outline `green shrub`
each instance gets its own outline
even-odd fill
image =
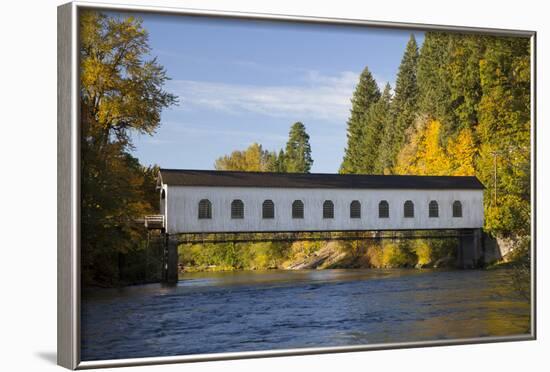
[[[203,269],[228,270],[241,269],[264,269],[278,267],[287,256],[289,243],[280,242],[251,242],[249,243],[215,243],[193,244],[183,244],[179,246],[179,262],[185,266]]]
[[[400,242],[385,242],[382,244],[383,250],[382,259],[383,267],[389,268],[406,267],[412,267],[417,263],[417,258],[415,254],[411,251],[406,243]]]

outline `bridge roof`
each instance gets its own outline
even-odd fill
[[[363,189],[484,189],[483,184],[474,176],[423,176],[401,175],[371,175],[311,173],[283,173],[228,171],[196,170],[161,169],[159,181],[167,185],[188,186],[235,187],[306,188]]]

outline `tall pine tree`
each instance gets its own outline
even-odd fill
[[[360,173],[365,173],[369,174],[376,173],[378,174],[383,173],[383,169],[380,165],[379,160],[380,144],[385,127],[390,124],[391,86],[387,83],[381,97],[377,102],[370,107],[365,117],[365,131],[362,143],[364,155],[359,169]]]
[[[405,134],[407,129],[412,125],[417,114],[417,103],[418,95],[417,76],[418,48],[415,37],[412,33],[408,42],[399,68],[397,77],[394,97],[392,103],[392,120],[391,125],[386,126],[381,146],[381,153],[380,164],[383,168],[385,173],[392,173],[396,158],[399,151],[405,142]]]
[[[450,35],[449,34],[434,32],[427,32],[419,54],[417,70],[418,100],[418,108],[419,112],[428,116],[429,118],[438,120],[444,123],[449,120],[449,115],[450,93],[447,81],[446,70],[446,66],[448,59],[448,47]]]
[[[351,99],[352,105],[350,116],[347,123],[347,145],[342,163],[340,169],[340,173],[357,173],[361,171],[361,165],[365,155],[363,143],[365,130],[365,123],[364,118],[369,108],[380,99],[380,92],[375,80],[366,66],[361,75],[357,86]]]
[[[426,114],[433,119],[439,120],[442,124],[441,133],[441,139],[443,143],[457,136],[460,131],[465,128],[473,128],[478,122],[478,108],[481,97],[481,85],[479,71],[479,64],[483,54],[487,40],[487,36],[455,34],[446,34],[434,32],[428,32],[420,51],[417,76],[419,89],[418,106],[419,112]]]
[[[448,60],[446,64],[446,73],[444,78],[449,87],[448,119],[444,121],[444,125],[442,128],[442,136],[452,138],[456,136],[461,129],[466,128],[473,128],[478,122],[478,107],[481,99],[480,64],[488,36],[454,34],[449,37],[448,54]]]
[[[309,136],[306,131],[305,127],[301,122],[297,122],[292,125],[289,133],[289,137],[284,154],[285,171],[293,173],[309,173],[313,162],[311,155],[311,148],[309,142]]]
[[[283,149],[280,149],[277,159],[276,168],[275,172],[286,172],[286,157]]]

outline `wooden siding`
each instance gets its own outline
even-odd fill
[[[483,190],[393,190],[389,189],[377,190],[252,188],[185,186],[162,185],[166,190],[165,214],[168,233],[205,232],[299,231],[387,230],[479,228],[483,226]],[[212,204],[212,219],[199,220],[197,213],[198,204],[201,199],[208,199]],[[239,198],[244,204],[245,214],[243,219],[231,219],[231,202]],[[273,200],[275,207],[275,219],[262,219],[262,204],[266,199]],[[304,219],[292,219],[292,204],[293,200],[302,200],[304,204]],[[378,203],[382,200],[387,200],[389,204],[390,218],[378,219]],[[334,204],[334,219],[323,219],[323,202],[330,199]],[[350,218],[350,205],[353,200],[358,200],[361,204],[361,218],[356,219]],[[404,218],[403,212],[404,202],[411,199],[415,209],[414,218]],[[461,201],[463,208],[463,218],[452,218],[452,205],[455,200]],[[429,218],[429,203],[432,199],[439,203],[439,218]]]

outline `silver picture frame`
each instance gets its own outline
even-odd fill
[[[536,31],[465,27],[458,26],[391,22],[355,19],[327,18],[293,15],[255,13],[149,6],[121,5],[76,1],[58,6],[57,21],[58,47],[58,105],[57,206],[58,214],[57,245],[57,361],[59,365],[71,369],[129,366],[269,357],[365,351],[373,350],[488,343],[536,339],[536,145]],[[345,25],[396,29],[471,33],[500,36],[516,36],[529,37],[531,41],[531,217],[531,332],[526,335],[425,341],[420,342],[384,343],[366,345],[223,353],[93,361],[81,361],[80,353],[80,185],[79,60],[78,48],[79,44],[78,23],[79,11],[86,9],[142,12],[161,14],[202,16],[251,20],[263,20],[322,24]]]

